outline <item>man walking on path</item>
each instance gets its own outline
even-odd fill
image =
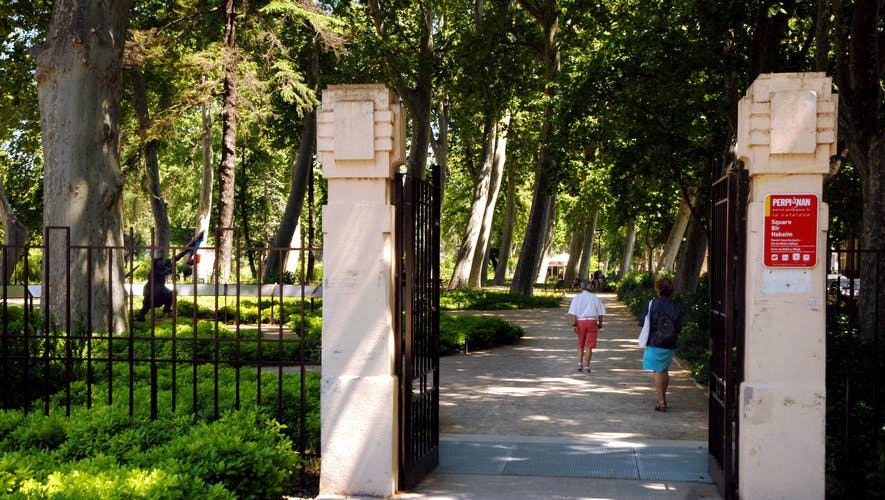
[[[597,296],[590,292],[591,284],[588,280],[583,280],[581,284],[582,292],[572,300],[567,313],[571,318],[574,332],[577,336],[578,365],[577,370],[591,372],[592,351],[596,346],[599,331],[603,329],[603,319],[605,312],[605,308],[602,302]]]

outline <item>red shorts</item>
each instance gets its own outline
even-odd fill
[[[586,319],[584,320],[577,320],[577,326],[578,346],[580,349],[587,348],[596,348],[597,344],[598,330],[598,324],[596,319]]]

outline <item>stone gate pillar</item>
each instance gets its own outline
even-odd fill
[[[324,90],[317,121],[317,151],[328,186],[328,202],[323,209],[323,262],[324,270],[321,403],[322,446],[320,489],[321,495],[354,495],[391,496],[397,491],[397,382],[395,377],[393,320],[394,288],[393,250],[394,211],[391,194],[393,172],[404,158],[405,128],[397,98],[384,85],[338,85]]]
[[[826,407],[825,374],[826,352],[825,325],[826,304],[825,281],[828,209],[821,199],[823,177],[829,172],[830,157],[836,153],[837,96],[831,92],[832,82],[824,73],[760,74],[739,103],[737,155],[744,162],[750,176],[750,195],[747,217],[745,344],[744,381],[740,388],[739,479],[740,497],[750,499],[785,498],[825,498],[825,421]]]

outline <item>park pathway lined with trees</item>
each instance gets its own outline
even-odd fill
[[[673,363],[668,401],[672,409],[667,413],[654,412],[656,397],[649,373],[641,370],[642,351],[634,341],[640,329],[626,307],[612,294],[600,294],[607,311],[597,347],[594,351],[591,374],[576,371],[576,341],[566,314],[567,303],[559,308],[480,312],[472,311],[466,314],[493,315],[518,324],[525,329],[526,334],[518,344],[441,359],[440,429],[442,434],[461,434],[569,437],[597,440],[623,440],[638,439],[707,441],[707,395],[688,376],[688,372]]]

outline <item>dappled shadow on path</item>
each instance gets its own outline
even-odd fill
[[[639,328],[627,309],[610,294],[600,294],[607,309],[604,328],[601,333],[590,373],[576,372],[576,342],[566,308],[484,312],[463,312],[459,314],[493,315],[518,324],[527,332],[519,344],[443,358],[441,362],[441,390],[440,407],[441,429],[443,433],[543,436],[570,436],[594,439],[657,439],[705,441],[707,437],[706,396],[675,363],[671,368],[671,381],[668,401],[673,409],[668,413],[654,412],[656,398],[649,373],[641,370],[642,350],[634,343]]]

